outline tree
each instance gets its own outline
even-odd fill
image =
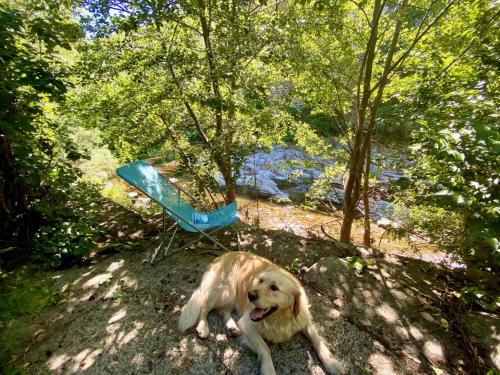
[[[274,74],[263,63],[272,58],[273,45],[280,42],[276,30],[276,18],[282,10],[251,1],[209,2],[197,1],[165,2],[133,1],[125,3],[117,1],[88,1],[86,7],[95,14],[94,31],[96,36],[82,47],[83,62],[81,88],[75,94],[75,108],[86,117],[82,122],[103,129],[105,139],[123,160],[134,158],[154,148],[164,147],[175,152],[178,161],[207,192],[216,170],[220,172],[225,182],[225,201],[230,202],[235,199],[236,178],[243,159],[253,148],[278,142],[289,120],[277,107],[270,106],[268,94],[274,81]],[[96,99],[92,93],[96,90],[102,94]]]
[[[422,39],[443,19],[456,1],[440,2],[419,2],[374,0],[369,2],[343,1],[317,2],[306,2],[302,5],[294,7],[297,27],[289,34],[295,34],[295,44],[301,46],[292,51],[298,59],[292,65],[300,77],[296,80],[303,91],[312,92],[319,108],[330,112],[342,128],[346,138],[344,142],[349,158],[349,171],[345,184],[345,194],[343,204],[344,219],[341,230],[341,241],[350,242],[351,228],[359,201],[363,197],[365,212],[365,244],[370,246],[369,189],[369,175],[371,164],[371,150],[372,136],[378,120],[378,110],[384,99],[384,92],[391,80],[402,74],[402,65]]]
[[[0,68],[2,72],[0,79],[0,246],[5,246],[9,249],[22,249],[25,255],[31,248],[31,240],[50,207],[56,201],[64,200],[64,190],[74,179],[74,170],[69,167],[66,160],[79,157],[73,146],[65,137],[59,137],[61,131],[49,116],[51,104],[62,99],[66,90],[63,72],[59,63],[58,50],[70,48],[70,43],[80,36],[80,30],[77,24],[70,20],[70,11],[65,4],[58,1],[45,0],[40,2],[28,1],[8,1],[0,5]]]
[[[409,60],[407,70],[409,82],[419,78],[419,86],[408,85],[406,94],[400,97],[399,104],[412,114],[407,120],[415,128],[411,155],[410,183],[405,192],[405,204],[414,206],[414,210],[425,212],[438,207],[442,213],[439,233],[433,230],[436,225],[425,217],[410,219],[407,231],[418,229],[425,232],[437,243],[447,250],[456,254],[469,263],[498,270],[500,263],[499,232],[499,198],[498,187],[500,166],[498,157],[500,137],[498,122],[499,67],[494,52],[499,49],[498,17],[500,10],[488,1],[480,1],[466,7],[462,4],[453,10],[453,21],[442,28],[440,33],[427,38],[426,43],[417,49],[420,54],[434,54],[434,63],[420,64]]]
[[[392,74],[402,65],[418,43],[443,17],[457,0],[451,0],[443,5],[433,1],[421,15],[415,17],[415,13],[419,10],[415,5],[410,5],[405,0],[393,7],[380,0],[375,0],[371,14],[371,20],[366,20],[369,24],[369,35],[362,61],[357,86],[357,93],[355,102],[356,120],[354,135],[351,145],[349,175],[345,188],[345,195],[343,207],[344,215],[341,231],[341,241],[349,243],[352,224],[355,212],[362,190],[363,166],[365,178],[363,183],[365,211],[365,232],[364,241],[365,245],[370,246],[370,232],[368,190],[368,180],[371,163],[371,154],[370,150],[373,131],[376,121],[384,90]],[[383,46],[387,41],[383,36],[388,30],[392,30],[389,44],[384,51]],[[359,9],[366,15],[366,10],[360,6]],[[402,31],[404,21],[407,27]]]

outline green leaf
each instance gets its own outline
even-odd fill
[[[121,288],[117,288],[113,293],[112,295],[112,299],[114,300],[122,297],[123,295],[123,290]]]
[[[492,368],[484,375],[500,375],[500,371],[499,373],[496,369]]]
[[[486,237],[486,240],[487,242],[495,252],[500,252],[499,239],[495,237]]]
[[[361,364],[357,363],[356,362],[356,366],[364,373],[368,375],[371,375],[372,373],[372,371],[367,367]]]
[[[447,331],[449,330],[449,323],[446,319],[442,318],[441,317],[440,322],[442,327]]]
[[[495,141],[493,142],[492,143],[492,148],[491,148],[493,152],[498,154],[499,152],[500,154],[500,141]]]
[[[452,194],[452,200],[457,204],[461,205],[465,203],[465,199],[463,195],[459,194]]]
[[[461,161],[465,160],[465,155],[462,153],[455,150],[447,150],[447,153],[452,156],[456,159]]]

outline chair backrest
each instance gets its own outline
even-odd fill
[[[142,159],[123,166],[116,170],[117,175],[138,189],[158,203],[170,217],[176,221],[184,230],[191,232],[205,231],[207,229],[229,225],[239,219],[236,201],[221,207],[214,211],[204,212],[198,211],[182,199],[177,188],[174,186],[150,164]]]
[[[193,213],[197,212],[193,207],[183,200],[179,193],[178,189],[171,185],[164,176],[159,173],[152,165],[143,160],[139,160],[123,166],[116,170],[117,175],[147,195],[159,204],[170,213],[169,210],[180,216],[185,220],[193,222]],[[176,221],[180,220],[171,215]]]

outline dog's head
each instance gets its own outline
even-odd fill
[[[248,298],[254,308],[250,311],[250,319],[255,322],[261,321],[274,313],[278,311],[284,312],[289,311],[296,317],[300,310],[300,296],[301,290],[295,278],[284,271],[276,270],[272,270],[263,272],[254,279],[252,287],[248,293]]]

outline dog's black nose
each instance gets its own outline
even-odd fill
[[[258,296],[256,292],[249,292],[248,295],[248,299],[252,302],[258,299]]]

